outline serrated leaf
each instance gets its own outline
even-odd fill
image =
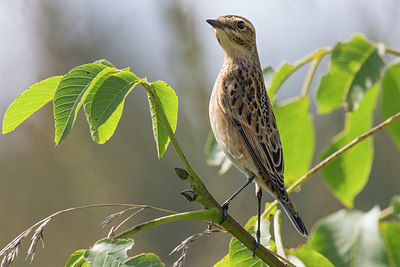
[[[166,83],[162,81],[157,81],[150,84],[153,89],[155,95],[160,102],[165,114],[168,121],[171,127],[173,132],[175,132],[177,123],[178,103],[178,98],[175,93],[173,89]],[[153,132],[157,147],[158,156],[160,160],[165,152],[167,148],[170,141],[169,137],[161,116],[162,111],[158,109],[154,101],[156,100],[150,95],[148,95],[153,128]]]
[[[101,82],[100,86],[98,88],[94,88],[95,92],[93,96],[91,96],[91,102],[88,102],[86,111],[89,115],[87,116],[89,121],[92,137],[95,142],[102,144],[106,142],[114,133],[122,114],[125,98],[139,82],[139,80],[134,73],[126,71],[121,71],[108,76],[106,80]]]
[[[335,159],[322,169],[323,175],[323,180],[338,200],[342,202],[347,207],[352,207],[354,199],[364,187],[368,180],[373,162],[373,157],[374,151],[372,138],[368,138],[349,150],[345,152]],[[337,136],[333,140],[333,144],[330,145],[328,149],[324,151],[321,157],[323,159],[327,157],[360,135],[367,131],[372,127],[373,119],[373,113],[379,91],[379,87],[376,85],[368,90],[357,111],[346,113],[345,129]]]
[[[88,263],[86,262],[84,258],[84,254],[86,251],[84,248],[73,253],[70,257],[65,265],[65,267],[90,267]]]
[[[115,240],[106,239],[102,239],[95,244],[92,248],[85,251],[84,256],[85,260],[90,264],[90,266],[100,267],[128,266],[143,267],[147,266],[158,267],[165,266],[156,255],[152,254],[144,254],[138,255],[132,258],[128,258],[127,251],[131,249],[134,243],[132,239],[125,240],[121,239]]]
[[[231,168],[232,164],[232,162],[227,158],[225,154],[219,146],[214,136],[212,131],[210,131],[207,140],[204,151],[207,159],[207,164],[211,166],[220,166],[220,170],[219,170],[218,174],[221,175],[225,173]]]
[[[115,66],[110,62],[105,59],[101,59],[96,61],[93,63],[100,64],[101,64],[107,67],[109,67],[114,68]]]
[[[104,72],[115,70],[115,68],[109,68],[101,64],[96,64],[86,64],[72,69],[67,75],[63,76],[58,85],[54,95],[53,108],[54,106],[55,130],[55,142],[57,146],[68,136],[73,125],[80,107],[84,101],[88,93],[93,86],[93,83],[97,76],[106,73]]]
[[[281,106],[274,107],[274,112],[276,117],[284,154],[285,170],[284,169],[285,184],[287,187],[291,185],[309,170],[313,158],[315,145],[315,130],[312,116],[309,112],[310,102],[308,97],[302,97]]]
[[[381,222],[380,224],[380,228],[384,242],[385,242],[387,254],[389,259],[390,265],[390,266],[394,266],[396,267],[400,266],[400,223],[397,221],[391,221],[389,222]]]
[[[396,113],[400,112],[400,61],[396,61],[396,63],[392,64],[385,72],[382,82],[382,89],[381,110],[381,114],[383,119],[385,120]],[[400,121],[395,121],[390,125],[386,127],[392,138],[397,145],[400,150]]]
[[[358,210],[341,210],[323,219],[316,224],[312,232],[308,241],[309,246],[326,257],[336,266],[388,266],[388,259],[385,250],[384,244],[379,232],[379,219],[380,211],[378,207],[375,207],[368,212],[364,213]]]
[[[371,88],[378,80],[380,71],[384,65],[384,63],[375,46],[371,44],[361,35],[356,35],[347,43],[338,43],[333,50],[331,60],[331,64],[329,72],[322,79],[317,92],[317,102],[320,113],[329,113],[334,109],[345,105],[346,109],[350,111],[357,109],[359,104],[367,90]]]
[[[303,266],[312,267],[334,267],[334,265],[324,256],[318,252],[314,250],[307,245],[302,245],[301,247],[294,249],[286,249],[286,252],[291,254],[295,256],[302,262]],[[300,266],[291,258],[289,254],[288,256],[289,260],[297,266]]]
[[[270,82],[270,86],[267,89],[268,95],[270,99],[273,99],[276,93],[285,80],[296,70],[295,66],[286,62],[272,75],[272,77]]]
[[[61,80],[62,76],[56,76],[44,80],[31,86],[18,97],[9,107],[6,112],[3,120],[2,133],[5,134],[11,132],[34,113],[45,105],[53,99],[54,93],[60,80]]]

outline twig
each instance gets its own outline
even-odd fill
[[[287,192],[290,193],[296,188],[301,185],[306,181],[314,174],[326,165],[335,159],[343,153],[362,141],[372,135],[381,130],[387,126],[391,124],[396,120],[400,118],[400,112],[388,118],[388,119],[383,122],[372,128],[368,131],[354,139],[354,140],[350,142],[340,149],[335,152],[325,159],[319,163],[310,170],[303,176],[300,178],[292,185],[287,189]],[[263,215],[267,213],[274,207],[279,203],[275,201],[264,211]]]
[[[387,48],[385,48],[385,52],[398,56],[400,56],[400,52],[393,49]]]
[[[332,48],[328,47],[324,48],[322,48],[312,53],[297,61],[293,64],[293,69],[290,74],[292,74],[305,65],[311,61],[321,61],[324,56],[332,52]],[[275,95],[281,86],[291,75],[287,75],[281,82],[279,86],[274,93]],[[318,66],[315,66],[315,70],[316,68]]]
[[[211,220],[219,215],[219,210],[215,209],[207,209],[203,210],[195,211],[175,214],[162,217],[139,224],[120,233],[114,236],[114,239],[125,238],[140,232],[146,229],[166,223],[171,222],[190,219],[203,221],[204,220]]]
[[[394,215],[394,210],[392,206],[388,207],[380,212],[379,220],[381,221],[386,219],[393,215]]]

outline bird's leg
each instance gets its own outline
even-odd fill
[[[258,246],[260,243],[260,238],[261,234],[260,230],[261,216],[261,205],[262,193],[262,189],[257,183],[256,186],[256,193],[258,205],[258,215],[257,228],[255,236],[255,246],[253,250],[251,251],[252,253],[253,259],[255,256],[255,251]]]
[[[224,222],[227,216],[228,208],[229,204],[242,190],[254,180],[255,175],[250,176],[252,177],[248,177],[247,181],[228,199],[222,204],[222,210],[223,218],[221,222],[219,223],[221,224]]]

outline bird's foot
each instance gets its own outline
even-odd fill
[[[253,250],[250,252],[252,253],[252,257],[255,258],[255,251],[259,245],[260,243],[260,233],[259,229],[258,229],[255,236],[255,246]]]
[[[218,224],[222,224],[226,219],[228,214],[228,210],[229,202],[224,202],[221,207],[222,207],[222,217],[223,215],[222,221]]]

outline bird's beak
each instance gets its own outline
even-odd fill
[[[207,19],[206,22],[210,24],[210,25],[216,29],[222,29],[226,26],[224,24],[217,20],[211,19]]]

